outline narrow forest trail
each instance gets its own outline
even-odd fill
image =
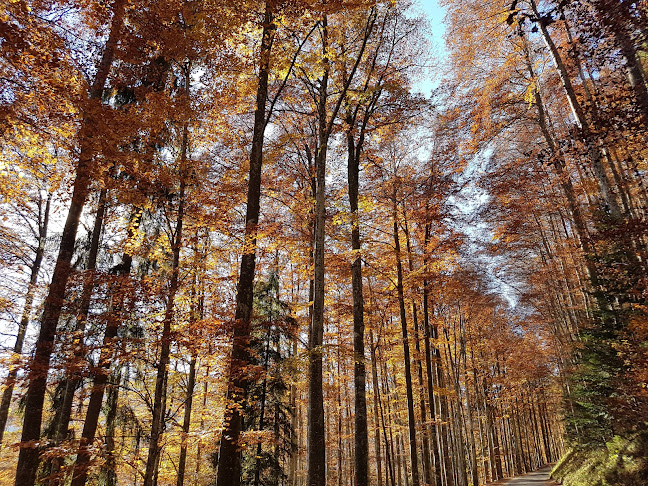
[[[504,481],[505,482],[490,483],[488,484],[495,485],[518,486],[556,486],[559,484],[549,478],[552,468],[550,465],[531,473]]]

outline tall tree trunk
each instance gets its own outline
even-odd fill
[[[473,401],[470,394],[466,351],[467,351],[465,343],[461,348],[461,358],[463,363],[466,403],[468,422],[468,433],[470,437],[470,453],[471,481],[473,486],[479,486],[479,477],[477,463],[477,458],[475,432],[473,413]]]
[[[204,414],[207,409],[208,385],[208,381],[210,374],[210,367],[211,366],[207,365],[205,371],[205,381],[203,385],[202,399],[199,429],[202,432],[204,429]],[[197,445],[196,460],[196,464],[195,477],[194,482],[199,482],[202,462],[201,460],[202,456],[202,441],[199,440]]]
[[[630,33],[633,27],[633,14],[628,9],[631,2],[619,2],[607,0],[597,0],[590,3],[598,12],[604,26],[608,28],[621,52],[625,62],[624,66],[627,78],[631,88],[644,125],[648,127],[648,90],[637,51],[635,42]]]
[[[537,122],[553,157],[553,167],[568,204],[569,212],[574,223],[574,227],[585,257],[584,261],[588,278],[594,290],[600,290],[600,280],[597,268],[592,259],[595,255],[595,251],[590,239],[585,220],[572,183],[571,178],[566,170],[565,160],[548,127],[546,111],[540,90],[536,87],[534,96],[537,112]],[[528,46],[525,41],[524,47],[526,58],[527,69],[532,77],[535,77]],[[596,292],[598,304],[601,310],[609,309],[609,305],[600,292]]]
[[[71,264],[79,222],[88,194],[95,167],[94,155],[91,141],[95,134],[97,120],[95,118],[100,110],[102,93],[112,64],[123,22],[127,2],[123,0],[114,0],[111,7],[113,14],[110,31],[94,81],[89,90],[87,103],[80,129],[80,153],[75,176],[73,192],[60,243],[59,252],[53,273],[48,295],[45,301],[39,336],[37,340],[35,353],[30,365],[28,379],[29,383],[25,399],[25,412],[15,480],[15,486],[33,486],[38,468],[40,449],[37,444],[40,438],[43,408],[46,389],[46,385],[58,322],[64,302],[66,286],[71,272]]]
[[[601,195],[608,207],[613,219],[620,220],[622,215],[617,198],[604,166],[603,162],[604,156],[601,149],[598,145],[597,137],[592,128],[578,99],[569,74],[560,54],[547,28],[547,21],[540,14],[535,0],[530,0],[531,7],[538,21],[538,25],[542,36],[558,72],[575,120],[581,131],[583,143],[587,149],[592,169],[598,183]]]
[[[410,355],[406,314],[403,283],[403,271],[402,267],[397,204],[397,197],[396,186],[394,186],[393,199],[393,234],[395,249],[397,272],[397,289],[399,304],[404,360],[408,414],[409,442],[410,449],[412,482],[413,486],[420,486],[420,481],[418,463],[418,457],[416,437],[416,424],[414,410],[413,388],[410,364]]]
[[[57,438],[66,436],[69,423],[74,391],[80,385],[80,376],[79,363],[85,359],[87,351],[83,346],[84,335],[94,289],[96,267],[100,241],[106,210],[107,190],[103,187],[100,192],[95,220],[92,233],[86,268],[87,275],[84,280],[80,303],[80,307],[74,332],[75,347],[71,365],[66,370],[66,378],[67,384],[63,401],[61,420],[57,427]]]
[[[262,432],[265,428],[265,420],[267,396],[267,378],[269,362],[269,357],[271,337],[269,329],[266,336],[266,343],[264,357],[264,375],[260,400],[260,406],[258,430]],[[255,469],[254,486],[259,486],[260,484],[262,444],[260,440],[257,445],[255,457]]]
[[[372,377],[373,399],[374,435],[374,444],[376,457],[377,479],[377,484],[382,485],[383,483],[382,462],[381,452],[380,427],[379,396],[380,398],[376,361],[373,333],[370,328],[369,335],[369,339],[371,366]]]
[[[298,392],[296,384],[292,383],[290,386],[290,396],[291,424],[290,428],[291,432],[291,441],[288,480],[288,486],[297,486],[297,465],[299,453],[298,444],[299,431],[298,428],[298,411],[297,398]],[[292,357],[297,356],[298,350],[298,340],[296,336],[292,338]]]
[[[77,317],[74,331],[72,356],[68,358],[68,363],[66,363],[63,397],[57,423],[54,426],[54,444],[59,445],[68,435],[75,392],[83,383],[82,371],[87,353],[84,343],[86,324],[94,289],[96,276],[95,274],[100,240],[106,209],[107,190],[103,187],[100,192],[95,220],[92,233],[86,268],[87,274],[84,279],[80,302],[80,309]],[[52,476],[51,485],[62,484],[62,478],[56,477],[63,461],[64,457],[56,457],[52,459],[50,475]]]
[[[414,329],[414,335],[415,351],[414,362],[418,378],[419,392],[419,403],[421,416],[421,420],[426,421],[427,413],[425,402],[425,384],[423,378],[423,371],[420,357],[421,353],[420,344],[420,334],[418,316],[418,311],[416,303],[416,298],[412,297],[412,313]],[[432,466],[430,460],[431,457],[429,439],[428,434],[424,432],[422,435],[423,454],[422,461],[424,482],[428,485],[432,484]],[[408,257],[408,268],[410,273],[414,272],[413,254],[407,220],[407,212],[403,208],[403,228],[406,240],[406,246]],[[414,292],[415,297],[418,292]]]
[[[396,486],[396,478],[397,478],[394,467],[394,462],[396,458],[394,450],[393,427],[389,426],[389,438],[387,435],[387,422],[385,418],[383,403],[379,395],[379,402],[383,435],[385,443],[385,451],[390,481],[390,486]],[[380,350],[377,362],[381,364],[381,383],[383,391],[382,396],[386,397],[387,417],[391,423],[392,422],[390,405],[389,392],[385,362],[382,351],[382,347]],[[376,347],[378,347],[380,338],[379,337]]]
[[[430,430],[434,462],[434,485],[441,486],[442,480],[441,461],[440,446],[438,434],[436,404],[434,393],[434,377],[436,373],[436,366],[433,367],[431,342],[432,334],[430,320],[429,295],[429,282],[426,276],[423,283],[423,316],[425,360],[426,367],[428,400],[430,411]],[[427,274],[428,259],[427,246],[429,242],[430,234],[430,223],[426,223],[424,241],[424,264]]]
[[[182,429],[182,438],[180,454],[178,466],[177,478],[176,482],[177,486],[184,486],[184,481],[185,475],[188,444],[188,438],[191,422],[191,416],[194,391],[196,379],[196,369],[197,357],[195,351],[191,357],[188,380],[187,389],[184,406],[184,415]]]
[[[361,132],[359,141],[356,146],[352,130],[352,123],[349,123],[347,134],[348,164],[348,189],[352,224],[351,233],[351,245],[355,258],[352,264],[353,327],[354,374],[355,438],[355,486],[368,486],[369,477],[368,460],[369,462],[368,443],[366,393],[365,385],[366,379],[364,342],[364,310],[361,247],[358,207],[360,159],[364,137],[364,126]],[[347,122],[354,122],[351,118],[348,118]]]
[[[325,218],[325,186],[326,164],[329,133],[327,121],[328,82],[330,69],[327,16],[323,16],[321,24],[323,74],[319,85],[318,122],[318,151],[316,157],[316,178],[314,236],[314,284],[311,326],[309,336],[309,356],[308,443],[308,459],[307,486],[324,486],[326,482],[326,468],[324,410],[322,380],[322,351],[324,324],[325,269],[324,264]]]
[[[442,358],[439,348],[434,348],[434,356],[436,365],[437,379],[438,386],[441,391],[439,398],[440,426],[441,455],[443,458],[443,465],[445,473],[445,482],[447,486],[454,486],[455,482],[452,462],[454,457],[451,453],[451,449],[453,441],[452,428],[451,430],[447,392],[447,382],[442,363]],[[433,339],[438,339],[438,329],[433,326]]]
[[[372,8],[369,13],[360,48],[351,71],[329,116],[327,108],[329,79],[331,67],[329,55],[328,20],[325,13],[320,23],[322,47],[321,45],[322,76],[319,82],[317,112],[318,151],[316,157],[316,176],[314,238],[314,286],[311,327],[309,334],[309,390],[308,413],[308,461],[307,486],[324,486],[326,482],[326,465],[324,415],[322,379],[322,350],[324,326],[325,269],[324,254],[326,210],[325,179],[328,144],[337,115],[364,54],[365,49],[376,20],[376,9]],[[365,399],[364,436],[361,440],[366,441],[366,397]]]
[[[227,400],[234,405],[226,408],[223,431],[218,456],[218,465],[216,486],[239,486],[241,474],[241,453],[238,442],[243,426],[243,408],[249,383],[246,367],[250,361],[248,346],[250,339],[256,257],[257,228],[259,219],[264,136],[268,118],[266,111],[271,52],[276,27],[271,3],[266,1],[259,62],[259,79],[256,96],[256,103],[248,182],[245,236],[237,289],[235,318],[231,358],[228,376],[228,385]]]
[[[167,392],[168,368],[170,360],[170,352],[172,336],[171,328],[174,321],[175,309],[175,299],[179,286],[179,266],[180,254],[183,243],[183,229],[185,213],[185,199],[187,163],[187,157],[189,133],[188,126],[185,122],[183,129],[179,166],[180,185],[178,198],[179,198],[175,229],[172,234],[172,250],[173,254],[170,280],[162,329],[160,358],[157,367],[153,406],[153,412],[149,448],[144,479],[144,486],[155,486],[160,457],[162,449],[161,442],[165,427],[165,419]],[[186,95],[189,96],[190,65],[185,66],[185,87]]]
[[[115,456],[115,434],[117,411],[119,397],[119,393],[122,377],[122,368],[120,365],[119,368],[113,375],[112,383],[109,388],[106,400],[106,405],[107,411],[106,416],[105,449],[105,462],[102,468],[105,484],[107,486],[117,486],[117,474]]]
[[[494,479],[498,480],[504,477],[502,465],[499,434],[493,405],[489,404],[488,398],[486,398],[486,410],[489,430],[492,440],[492,453],[494,465]]]
[[[314,286],[311,327],[309,334],[309,391],[308,414],[308,463],[307,486],[323,486],[326,481],[326,469],[322,375],[322,351],[324,323],[324,300],[325,284],[324,279],[325,269],[324,265],[325,221],[325,183],[328,143],[337,115],[362,58],[376,19],[376,9],[372,8],[368,17],[361,46],[349,75],[329,116],[327,108],[329,79],[331,67],[329,55],[328,20],[325,13],[320,21],[322,74],[318,82],[317,118],[318,148],[316,158],[315,176],[316,188],[315,194],[314,249]],[[364,425],[366,431],[366,398]]]
[[[32,310],[35,291],[42,262],[45,252],[45,245],[47,236],[51,203],[51,195],[49,192],[43,209],[43,200],[39,200],[38,243],[37,247],[31,267],[30,279],[28,285],[23,310],[13,351],[17,355],[22,354],[24,342]],[[0,444],[2,443],[14,388],[16,381],[19,367],[15,365],[11,367],[5,382],[5,387],[0,405]]]

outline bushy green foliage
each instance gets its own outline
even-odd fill
[[[569,406],[567,408],[567,438],[575,448],[597,448],[611,440],[615,434],[625,436],[645,429],[641,414],[640,397],[632,380],[628,360],[623,357],[623,348],[627,347],[630,322],[643,306],[645,298],[644,270],[638,263],[633,248],[637,241],[621,222],[612,222],[604,215],[599,214],[596,237],[597,255],[587,255],[595,264],[598,274],[592,282],[592,318],[581,332],[575,350]]]
[[[253,364],[256,369],[257,380],[249,387],[245,418],[245,435],[250,437],[248,448],[242,459],[243,476],[242,483],[247,486],[279,486],[286,477],[282,464],[287,463],[281,459],[289,457],[292,452],[292,435],[291,422],[292,412],[289,401],[288,388],[283,370],[288,355],[295,325],[288,305],[279,299],[279,281],[276,272],[272,272],[267,280],[259,282],[255,289],[255,314],[253,336],[250,346]]]
[[[644,433],[636,434],[629,439],[618,436],[614,436],[602,446],[590,448],[571,449],[561,460],[552,471],[552,478],[558,480],[565,486],[640,486],[648,484],[648,434]]]

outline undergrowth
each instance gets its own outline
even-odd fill
[[[627,438],[616,436],[606,443],[605,447],[569,450],[567,454],[557,463],[552,472],[551,477],[565,486],[648,486],[648,432],[642,432]]]

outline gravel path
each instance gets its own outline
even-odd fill
[[[549,479],[549,475],[551,471],[551,466],[548,466],[532,473],[519,477],[513,478],[501,484],[508,486],[555,486],[557,483]]]

